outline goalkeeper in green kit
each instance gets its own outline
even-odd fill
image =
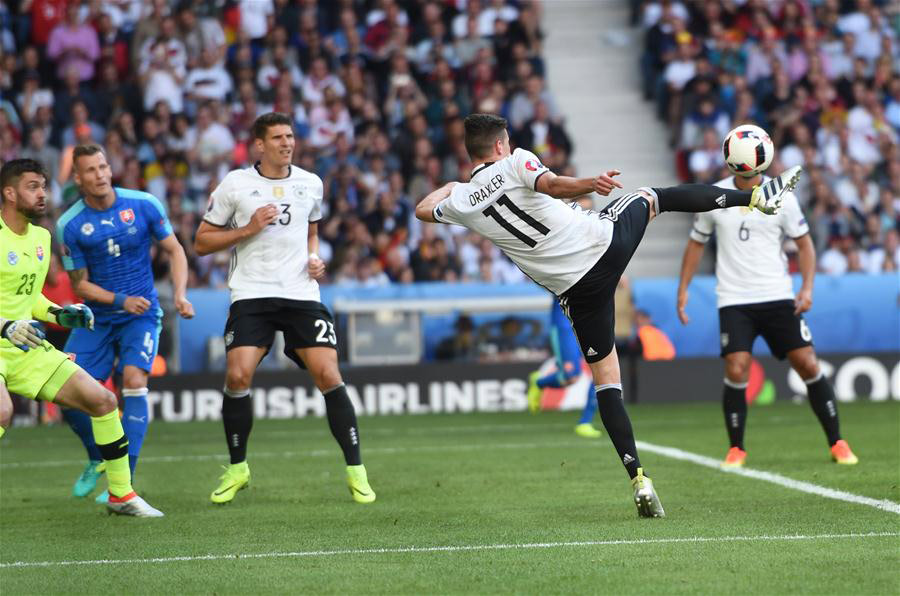
[[[41,294],[49,266],[51,239],[48,230],[30,223],[47,212],[46,194],[47,175],[39,163],[28,158],[8,161],[0,170],[0,304],[0,438],[9,426],[13,414],[9,391],[30,399],[40,399],[83,411],[91,416],[93,433],[106,465],[110,496],[107,506],[114,513],[143,517],[159,517],[163,515],[135,493],[131,486],[126,438],[119,418],[115,396],[61,352],[44,340],[44,333],[39,321],[52,322],[65,327],[93,327],[93,314],[86,305],[57,306]]]

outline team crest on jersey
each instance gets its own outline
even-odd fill
[[[533,160],[527,160],[525,163],[525,168],[530,171],[536,171],[540,169],[544,168],[544,166],[541,162]]]
[[[120,218],[123,223],[130,225],[134,223],[135,219],[134,211],[131,208],[120,211],[119,214]]]
[[[82,225],[81,230],[82,234],[87,236],[91,235],[94,231],[94,226],[89,222],[87,222]]]
[[[280,186],[277,186],[272,188],[273,196],[274,198],[279,199],[283,198],[285,193],[284,192],[284,188]]]
[[[11,265],[16,265],[18,261],[18,256],[14,251],[10,251],[7,256],[8,263]]]
[[[37,246],[35,252],[37,257],[39,261],[43,261],[44,254],[43,247],[41,246]]]
[[[298,185],[294,185],[292,188],[293,193],[296,199],[300,199],[304,196],[304,192],[302,186]]]

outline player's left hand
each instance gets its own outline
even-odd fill
[[[324,261],[320,258],[316,256],[311,256],[308,261],[308,265],[307,265],[309,276],[313,279],[319,279],[323,277],[326,271],[326,266]]]
[[[801,288],[795,299],[795,309],[794,314],[798,315],[808,311],[811,307],[812,303],[812,290],[810,289]]]
[[[183,296],[176,296],[174,300],[174,304],[177,311],[182,318],[189,319],[194,317],[195,313],[192,303]]]
[[[50,313],[56,317],[56,322],[61,326],[68,328],[86,328],[90,330],[94,330],[94,315],[89,307],[83,304],[73,304],[57,309],[51,309]]]
[[[617,181],[613,180],[613,177],[621,174],[620,170],[610,170],[606,172],[606,174],[595,177],[592,181],[592,190],[598,194],[605,196],[609,195],[614,188],[623,188],[623,185]]]

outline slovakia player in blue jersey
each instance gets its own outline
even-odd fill
[[[580,348],[570,323],[555,298],[551,310],[550,342],[556,363],[556,370],[543,376],[537,371],[530,375],[528,396],[529,408],[535,414],[540,408],[540,402],[543,388],[564,388],[578,380],[582,371],[582,358]],[[575,427],[576,434],[586,438],[599,438],[603,433],[593,426],[592,422],[598,408],[597,400],[593,383],[588,383],[586,402],[579,420]]]
[[[189,318],[194,314],[193,305],[186,299],[187,263],[184,251],[174,234],[163,205],[152,195],[141,191],[112,187],[110,166],[100,145],[82,145],[75,148],[73,155],[74,179],[83,195],[59,218],[57,232],[64,249],[63,264],[71,279],[74,290],[94,312],[96,319],[94,330],[80,329],[70,335],[64,349],[91,375],[102,382],[115,372],[121,379],[123,425],[128,443],[129,463],[133,475],[149,420],[147,397],[148,376],[156,355],[162,316],[152,273],[150,250],[154,239],[169,256],[176,309],[182,317]],[[73,488],[73,496],[84,497],[94,490],[99,473],[100,455],[94,442],[88,416],[76,410],[66,410],[63,415],[87,448],[90,461]],[[96,501],[104,502],[104,492]]]

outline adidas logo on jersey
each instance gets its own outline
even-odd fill
[[[631,456],[632,455],[626,453],[623,457],[622,461],[624,465],[627,465],[635,461],[635,458]]]
[[[589,347],[586,353],[587,356],[596,356],[597,354],[597,352],[591,347]]]
[[[253,190],[250,194],[251,197],[261,197],[261,193],[257,190]]]

